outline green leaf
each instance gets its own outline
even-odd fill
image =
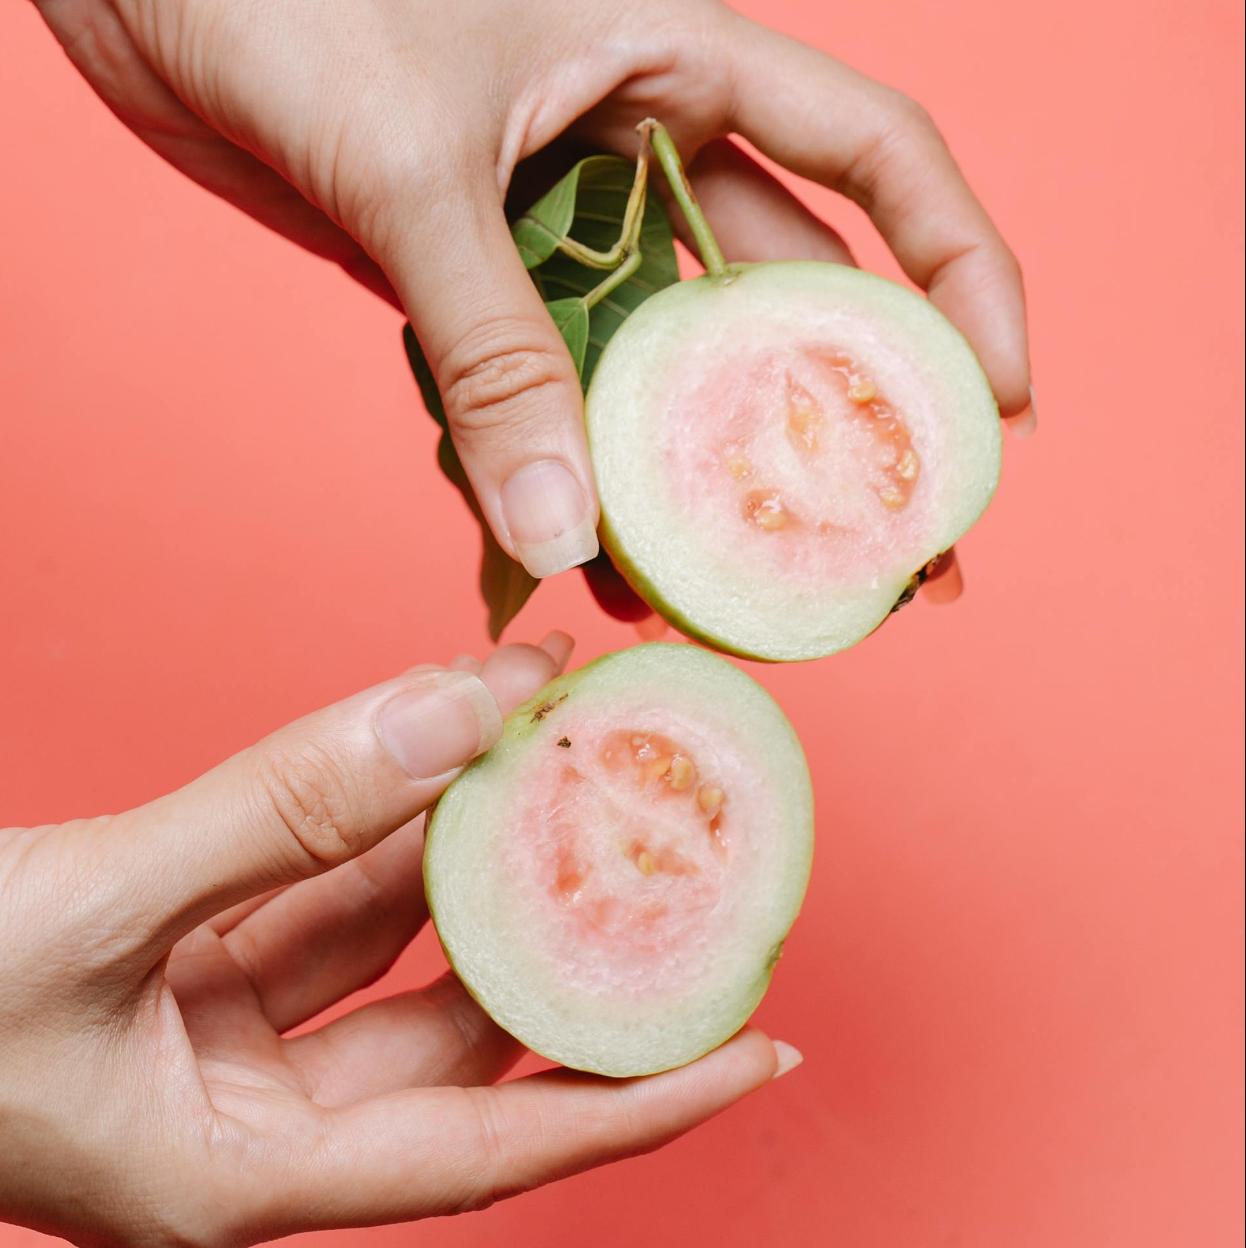
[[[590,157],[576,163],[568,173],[512,225],[512,236],[525,266],[530,269],[540,264],[554,254],[560,241],[568,235],[573,219],[580,178],[586,167],[595,162],[615,159],[610,157]]]
[[[586,295],[604,278],[605,272],[581,264],[557,251],[557,236],[548,241],[554,228],[563,224],[563,234],[596,251],[608,252],[618,239],[635,172],[634,163],[615,156],[594,156],[581,161],[548,193],[516,222],[511,230],[530,270],[547,306]],[[660,199],[650,187],[647,191],[640,236],[641,264],[637,272],[589,310],[587,341],[580,372],[583,386],[586,390],[602,350],[626,317],[648,297],[679,279],[671,225]],[[542,256],[529,264],[528,256]]]
[[[556,300],[546,304],[547,310],[564,340],[578,372],[582,376],[590,325],[590,313],[583,300],[576,297]]]
[[[539,583],[522,565],[511,558],[496,541],[487,525],[482,519],[482,559],[479,578],[480,591],[488,612],[488,633],[491,640],[497,644],[505,629],[526,603]]]
[[[411,325],[405,325],[403,331],[404,347],[426,408],[442,430],[437,453],[441,471],[460,492],[481,528],[483,548],[479,580],[480,591],[488,609],[488,629],[491,640],[497,642],[506,626],[525,604],[538,583],[521,565],[510,558],[500,546],[484,518],[450,435],[443,405],[430,369]]]

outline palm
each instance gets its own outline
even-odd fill
[[[165,975],[185,1031],[180,1060],[196,1064],[208,1102],[196,1109],[214,1111],[273,1139],[306,1127],[307,1115],[393,1091],[436,1083],[489,1083],[509,1068],[521,1050],[485,1017],[449,974],[426,989],[383,999],[322,1028],[292,1038],[287,1033],[383,973],[427,919],[420,882],[423,830],[421,818],[360,859],[271,897],[256,908],[241,907],[200,928],[173,950]]]

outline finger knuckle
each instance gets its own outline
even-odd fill
[[[461,1062],[465,1068],[477,1069],[488,1062],[490,1052],[498,1048],[499,1031],[481,1010],[456,976],[448,973],[430,989],[430,999],[435,1000],[446,1034],[446,1050],[462,1054]]]
[[[259,766],[260,789],[263,801],[277,824],[286,834],[285,845],[296,866],[301,868],[328,869],[356,856],[363,847],[352,810],[350,791],[341,767],[329,752],[320,746],[310,744],[291,750],[284,750],[264,756]]]
[[[1001,240],[998,245],[998,253],[996,261],[1001,278],[1006,287],[1011,288],[1023,296],[1024,292],[1024,272],[1020,259],[1012,249],[1006,243]]]
[[[876,125],[863,141],[840,177],[835,187],[871,213],[882,188],[897,181],[895,174],[918,167],[926,167],[944,145],[933,118],[919,102],[899,91],[889,87],[881,87]],[[912,182],[911,176],[902,181]]]
[[[921,102],[901,91],[888,88],[885,114],[889,119],[891,127],[911,137],[922,139],[939,139],[939,131],[933,116]]]
[[[109,1248],[157,1248],[228,1248],[230,1241],[226,1236],[207,1226],[196,1223],[188,1218],[185,1226],[166,1211],[136,1226],[125,1226],[112,1241],[105,1241]]]
[[[986,235],[977,237],[943,257],[931,274],[929,283],[932,287],[954,271],[960,292],[964,295],[976,298],[990,298],[1002,295],[1007,298],[1024,297],[1021,265],[1007,244],[991,230]]]
[[[521,321],[497,321],[479,328],[464,336],[443,358],[439,372],[439,384],[449,417],[458,431],[470,434],[491,432],[520,423],[549,402],[564,400],[570,395],[569,377],[570,365],[564,351],[545,340],[546,336]]]
[[[456,141],[444,144],[440,135],[434,148],[427,134],[404,127],[386,126],[387,142],[382,142],[376,133],[370,133],[364,143],[351,134],[340,146],[344,151],[325,180],[331,185],[333,201],[342,220],[371,256],[383,259],[400,254],[411,238],[412,216],[425,216],[457,194],[462,171],[473,168],[471,155]],[[375,154],[363,165],[348,154],[360,150]],[[416,159],[411,153],[436,151],[436,159]]]
[[[461,1090],[474,1115],[476,1143],[471,1171],[466,1177],[461,1195],[455,1206],[455,1212],[478,1212],[521,1190],[509,1176],[511,1151],[507,1143],[511,1134],[496,1098],[490,1094],[491,1089],[468,1087]]]

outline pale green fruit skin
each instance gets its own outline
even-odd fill
[[[680,631],[720,651],[765,661],[801,661],[834,653],[863,639],[905,601],[928,564],[967,532],[989,504],[1000,479],[1001,435],[998,409],[983,370],[964,337],[927,300],[894,283],[851,267],[808,261],[729,266],[727,276],[705,276],[668,287],[651,297],[625,321],[604,350],[586,397],[587,433],[601,501],[600,538],[614,564],[645,601]],[[713,584],[703,588],[701,600],[684,589],[696,560],[679,563],[687,542],[675,524],[669,533],[669,554],[644,553],[645,536],[635,517],[638,447],[645,436],[644,412],[660,404],[662,369],[676,366],[681,352],[719,318],[725,324],[750,315],[762,318],[803,306],[832,312],[857,309],[887,325],[937,381],[947,421],[954,423],[961,464],[940,505],[946,517],[911,566],[894,571],[859,602],[826,590],[826,625],[790,626],[777,589],[770,619],[724,620],[713,610]]]
[[[799,911],[808,884],[813,850],[812,789],[803,750],[784,713],[762,687],[727,661],[690,644],[648,644],[611,654],[556,680],[506,718],[502,740],[455,779],[428,818],[423,875],[429,910],[449,963],[474,998],[497,1023],[533,1051],[564,1066],[616,1077],[643,1075],[683,1065],[722,1044],[745,1024],[766,992],[784,940]],[[681,1015],[679,1002],[647,1021],[583,1018],[597,1003],[560,995],[559,986],[535,971],[523,986],[523,970],[503,974],[498,960],[520,959],[521,934],[506,932],[497,898],[507,881],[487,881],[490,828],[505,818],[505,792],[522,770],[525,748],[561,734],[559,710],[586,694],[600,700],[652,682],[655,703],[692,689],[729,707],[733,715],[747,717],[755,745],[780,796],[775,821],[785,839],[783,869],[770,894],[757,902],[766,910],[766,921],[721,960],[731,971],[703,1000],[691,1002]]]

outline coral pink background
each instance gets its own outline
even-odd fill
[[[816,666],[755,670],[791,713],[815,763],[820,844],[812,892],[760,1019],[806,1052],[804,1068],[668,1150],[454,1221],[320,1236],[316,1244],[575,1248],[685,1245],[886,1248],[1218,1248],[1240,1242],[1241,1010],[1241,15],[1233,0],[1053,0],[1036,7],[977,0],[903,0],[883,6],[772,0],[742,6],[924,100],[1023,260],[1029,286],[1041,430],[1033,443],[1009,442],[1002,494],[962,548],[969,592],[950,610],[919,603],[859,648]],[[179,783],[273,726],[418,661],[485,645],[474,589],[474,525],[433,468],[434,433],[407,374],[393,311],[165,168],[106,112],[67,64],[29,5],[5,4],[0,16],[0,821],[33,822],[123,808]],[[542,589],[514,631],[529,639],[557,623],[579,634],[582,658],[634,639],[594,610],[578,576]],[[806,188],[871,263],[893,271],[853,208]],[[435,962],[425,937],[384,987],[416,984]],[[43,1242],[27,1231],[0,1228],[2,1248]]]

